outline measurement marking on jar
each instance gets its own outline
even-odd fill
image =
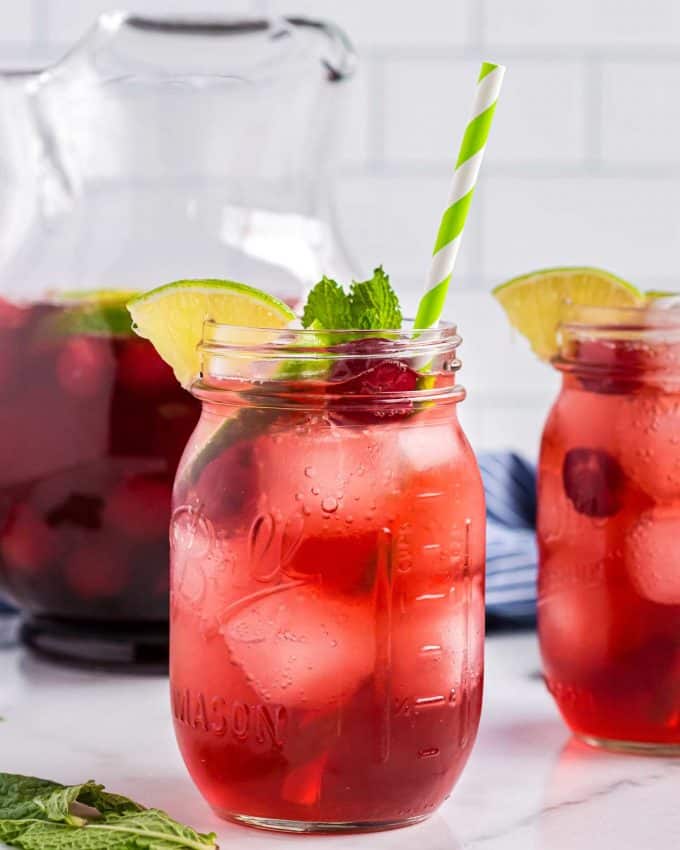
[[[420,499],[425,499],[436,498],[440,497],[444,495],[441,491],[434,491],[430,492],[424,492],[415,494],[415,498]]]
[[[415,699],[415,706],[419,708],[441,705],[446,703],[446,698],[440,694],[435,696],[423,697],[419,697]]]
[[[422,759],[438,757],[440,754],[440,749],[436,747],[422,749],[418,751],[418,758]]]
[[[448,597],[448,593],[433,593],[431,594],[423,594],[416,597],[415,601],[422,601],[439,600],[444,599]]]
[[[440,655],[442,651],[442,646],[433,644],[428,646],[427,644],[420,647],[419,654],[425,656]]]

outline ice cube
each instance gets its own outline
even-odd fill
[[[680,401],[676,394],[664,396],[656,395],[648,397],[632,396],[621,405],[614,424],[617,441],[619,445],[619,459],[625,473],[656,502],[680,497]]]
[[[680,507],[664,507],[658,506],[644,512],[630,530],[625,540],[625,561],[627,573],[632,584],[638,594],[649,601],[662,605],[680,605]]]
[[[371,673],[375,662],[374,609],[368,604],[353,603],[324,594],[317,586],[291,581],[243,599],[222,620],[220,630],[231,656],[264,701],[324,710],[350,697]]]
[[[557,665],[564,671],[568,671],[575,677],[581,677],[607,664],[610,654],[617,641],[615,630],[619,614],[611,604],[606,583],[605,562],[590,552],[587,545],[570,545],[564,543],[542,562],[539,574],[538,628],[542,654],[550,666]]]
[[[277,529],[281,536],[275,539],[281,568],[289,575],[322,575],[331,584],[340,570],[353,572],[359,582],[374,566],[379,536],[395,517],[398,494],[395,478],[397,436],[389,426],[364,432],[357,429],[336,427],[324,422],[261,438],[255,445],[255,460],[258,478],[260,516],[267,518],[259,536],[267,539],[267,529]]]

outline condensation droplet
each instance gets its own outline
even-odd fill
[[[308,466],[304,468],[304,473],[306,477],[310,478],[314,477],[315,473],[315,470],[313,466]]]
[[[304,497],[302,493],[299,492],[295,494],[295,499],[298,501],[302,501]]]
[[[316,496],[318,496],[320,492],[320,491],[318,487],[315,486],[311,488],[311,493]]]
[[[327,513],[332,513],[336,511],[338,507],[338,501],[333,497],[329,496],[324,498],[321,503],[322,510]]]
[[[305,516],[309,516],[311,515],[311,511],[309,507],[305,506],[304,505],[302,511]]]

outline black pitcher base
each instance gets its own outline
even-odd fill
[[[168,670],[168,623],[138,624],[134,623],[112,624],[82,621],[63,621],[42,617],[33,617],[21,623],[20,640],[34,652],[44,658],[60,663],[81,668],[125,672],[165,674]]]

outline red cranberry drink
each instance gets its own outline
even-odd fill
[[[570,308],[553,365],[562,373],[562,389],[548,417],[544,431],[539,470],[539,633],[546,682],[566,722],[579,737],[594,745],[652,752],[680,752],[680,426],[680,314],[619,286],[618,295],[629,307]],[[534,280],[531,285],[540,289],[546,281]]]
[[[240,305],[227,284],[221,296],[196,283],[194,334],[200,334],[203,316],[217,313],[275,326],[270,330],[206,323],[200,348],[202,376],[192,387],[204,410],[179,467],[172,499],[171,681],[173,718],[182,755],[197,786],[219,815],[256,826],[297,831],[371,829],[403,825],[429,816],[448,796],[471,751],[479,719],[482,691],[484,504],[477,464],[455,415],[464,390],[455,384],[457,335],[452,325],[416,333],[402,323],[397,301],[381,271],[372,281],[354,285],[350,296],[327,280],[312,292],[303,318],[310,330],[284,328],[293,315],[255,290],[239,292]],[[188,316],[189,291],[170,287],[131,306],[138,327],[169,353],[156,329],[174,334],[172,315]],[[356,326],[362,296],[394,305],[373,319],[381,332],[327,329],[339,310],[346,310],[344,328]],[[196,343],[185,346],[187,361],[168,353],[181,380],[198,373]],[[323,314],[320,302],[336,304]],[[166,310],[164,322],[152,314]]]
[[[95,293],[76,302],[44,303],[24,307],[0,300],[0,589],[24,610],[24,636],[38,648],[56,655],[99,662],[134,661],[136,648],[147,646],[147,660],[162,664],[167,624],[167,538],[172,480],[183,446],[197,419],[197,403],[178,386],[171,371],[148,342],[133,335],[125,303],[131,294]]]

